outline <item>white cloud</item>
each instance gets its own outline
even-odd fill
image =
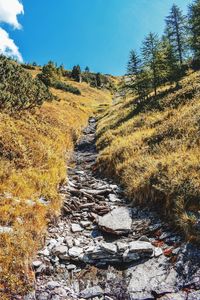
[[[21,26],[17,19],[18,14],[24,14],[24,11],[22,3],[18,0],[0,0],[0,23],[6,23],[10,25],[15,29],[21,29]],[[15,58],[21,62],[23,61],[21,53],[20,53],[18,48],[15,43],[9,36],[9,35],[5,30],[0,27],[0,53]]]
[[[0,0],[0,22],[7,23],[13,26],[14,28],[19,29],[21,28],[21,26],[18,21],[17,19],[17,15],[22,14],[24,14],[24,11],[22,3],[18,0]]]
[[[0,53],[1,53],[7,56],[12,57],[16,59],[21,62],[23,61],[22,55],[20,53],[18,48],[14,42],[9,36],[9,35],[4,29],[0,28]]]

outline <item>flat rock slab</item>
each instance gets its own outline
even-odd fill
[[[79,296],[83,298],[84,299],[94,298],[95,297],[102,296],[104,293],[101,287],[99,286],[93,286],[95,287],[88,288],[82,291]]]
[[[98,217],[98,218],[97,222],[100,229],[106,232],[118,235],[121,235],[126,234],[130,232],[132,227],[132,214],[130,209],[126,207],[118,207],[120,208],[116,208],[109,213],[105,215],[102,217]]]
[[[187,293],[183,292],[178,292],[180,293],[175,293],[167,294],[160,298],[160,300],[173,300],[171,299],[176,300],[185,300],[190,298],[187,298]]]
[[[159,296],[169,293],[176,293],[177,289],[178,279],[177,274],[174,269],[170,268],[168,264],[167,259],[163,256],[157,258],[153,258],[131,268],[127,269],[127,274],[131,279],[128,286],[128,290],[131,295],[131,299],[152,299],[152,292]],[[145,292],[145,298],[144,298],[144,290]]]
[[[195,291],[189,294],[187,299],[190,300],[199,300],[200,298],[200,291]]]

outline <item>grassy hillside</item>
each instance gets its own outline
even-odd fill
[[[73,82],[73,85],[78,87],[81,91],[81,95],[76,95],[52,88],[51,91],[58,99],[51,102],[46,102],[40,107],[36,108],[32,111],[27,111],[20,113],[9,114],[4,112],[0,112],[0,201],[1,201],[0,212],[0,299],[12,299],[14,294],[25,293],[33,275],[31,271],[31,259],[38,248],[41,245],[47,223],[59,213],[62,201],[59,196],[58,191],[59,184],[66,179],[66,163],[73,148],[74,143],[79,136],[82,128],[86,123],[89,115],[96,111],[99,106],[109,103],[111,99],[111,95],[108,91],[98,90],[90,87],[85,83],[79,84]],[[38,70],[29,70],[30,74],[36,75]]]
[[[144,205],[152,205],[167,215],[169,220],[177,225],[190,239],[199,238],[199,213],[200,205],[199,201],[200,197],[200,142],[199,138],[200,130],[200,73],[196,72],[185,77],[180,83],[180,87],[163,88],[157,98],[153,97],[143,101],[137,98],[119,102],[112,106],[100,119],[98,129],[98,147],[101,152],[99,160],[99,164],[104,172],[109,176],[113,176],[123,184],[131,201]]]

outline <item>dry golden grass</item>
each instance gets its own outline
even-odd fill
[[[118,103],[109,109],[100,119],[98,129],[98,146],[101,152],[99,160],[99,164],[104,172],[109,176],[113,176],[121,182],[125,188],[128,196],[135,203],[139,203],[143,205],[153,205],[158,209],[162,208],[164,213],[168,215],[170,220],[174,222],[183,230],[189,239],[199,238],[199,233],[196,226],[199,215],[200,205],[199,201],[200,197],[200,141],[199,137],[200,131],[200,72],[187,75],[181,82],[181,88],[177,90],[173,89],[166,91],[162,91],[157,99],[151,99],[142,102],[137,99],[133,99]]]
[[[42,243],[46,226],[50,220],[58,215],[61,207],[62,202],[58,193],[58,187],[60,183],[66,179],[66,163],[73,148],[74,141],[79,137],[81,130],[86,123],[89,115],[95,112],[100,104],[108,104],[111,100],[111,95],[107,92],[91,88],[85,84],[76,84],[83,94],[79,96],[57,90],[52,90],[54,94],[58,96],[60,100],[45,104],[33,113],[28,112],[21,115],[13,117],[0,112],[0,199],[1,203],[0,210],[0,226],[8,226],[13,229],[13,233],[8,233],[0,234],[0,299],[13,299],[13,295],[26,293],[30,285],[34,275],[31,271],[31,260]],[[47,205],[38,200],[42,197],[47,200]]]

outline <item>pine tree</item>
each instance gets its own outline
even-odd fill
[[[127,71],[128,75],[133,75],[137,76],[139,74],[141,67],[141,61],[139,57],[135,51],[133,50],[131,50],[129,59],[127,67]]]
[[[101,75],[102,74],[98,73],[96,75],[96,85],[97,87],[101,87],[102,86],[102,82]]]
[[[151,79],[147,70],[143,69],[142,68],[137,76],[137,89],[138,95],[141,99],[145,99],[148,98],[148,94],[150,93],[151,89]]]
[[[142,89],[144,89],[144,76],[143,76],[141,60],[137,54],[136,51],[132,50],[131,50],[129,59],[127,67],[127,73],[132,76],[132,82],[129,86],[138,96],[143,98],[143,93]]]
[[[149,73],[149,77],[151,80],[152,87],[154,91],[155,97],[157,94],[157,89],[158,87],[163,81],[166,77],[166,74],[165,61],[163,53],[161,50],[161,44],[157,34],[153,33],[150,33],[145,39],[143,43],[142,49],[142,53],[144,62],[144,67],[147,73],[148,71]]]
[[[174,49],[174,51],[177,56],[179,60],[180,65],[182,65],[184,60],[185,55],[187,51],[188,44],[187,31],[187,20],[186,16],[184,16],[182,12],[178,6],[174,4],[170,10],[170,14],[166,17],[165,21],[166,23],[166,27],[165,32],[168,38],[170,43]]]
[[[87,66],[86,65],[85,72],[85,73],[89,73],[90,71],[89,67]]]
[[[71,77],[78,82],[81,82],[81,69],[79,65],[75,66],[74,66],[72,70]]]
[[[194,59],[197,63],[199,68],[200,66],[200,0],[196,0],[189,8],[189,22],[191,33],[191,46],[194,53]]]
[[[175,52],[167,37],[163,35],[161,45],[161,50],[163,54],[163,57],[165,62],[164,66],[166,74],[166,80],[170,82],[171,83],[175,82],[178,83],[180,79],[182,73],[180,65]]]

